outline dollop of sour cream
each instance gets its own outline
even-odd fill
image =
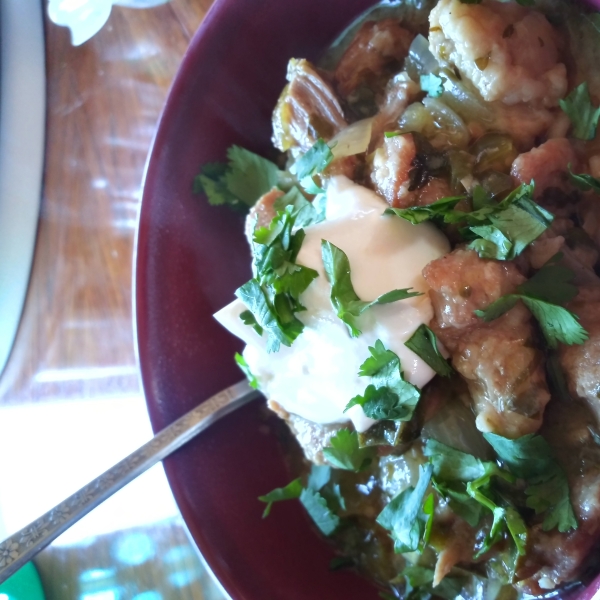
[[[358,432],[364,432],[375,422],[364,414],[362,407],[356,405],[344,413],[345,407],[354,396],[364,393],[370,378],[358,376],[360,366],[370,356],[369,349],[378,339],[399,356],[405,379],[422,388],[436,373],[404,344],[419,326],[430,322],[433,312],[426,283],[421,273],[426,264],[450,252],[449,243],[443,234],[429,223],[415,225],[394,216],[382,216],[387,204],[373,191],[355,184],[346,177],[339,176],[332,179],[327,189],[326,220],[304,229],[306,234],[296,263],[315,269],[319,275],[299,298],[307,310],[296,314],[306,327],[290,348],[284,346],[276,353],[266,353],[265,339],[240,320],[239,315],[248,308],[238,299],[215,314],[217,320],[246,343],[243,355],[269,402],[291,413],[320,424],[352,422]],[[338,318],[330,300],[331,286],[326,277],[321,256],[321,240],[329,241],[343,250],[349,258],[353,286],[361,300],[371,301],[391,290],[411,287],[425,295],[369,308],[357,319],[362,334],[356,338],[351,337],[345,324]]]

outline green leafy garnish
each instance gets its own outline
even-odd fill
[[[331,467],[326,465],[321,465],[311,464],[311,471],[308,480],[308,487],[316,491],[320,491],[330,480],[331,476]]]
[[[427,93],[429,97],[435,98],[440,97],[443,92],[443,79],[439,76],[432,73],[430,74],[420,75],[420,84],[421,90]]]
[[[482,555],[501,539],[505,526],[513,539],[519,554],[525,554],[526,527],[515,508],[509,505],[499,505],[495,499],[492,487],[492,477],[498,477],[511,483],[515,478],[508,472],[499,468],[495,463],[481,460],[473,456],[450,447],[430,438],[424,447],[424,455],[430,458],[433,469],[433,484],[437,492],[446,498],[451,509],[474,527],[479,522],[482,507],[488,509],[493,514],[493,523],[477,556]]]
[[[351,399],[345,408],[344,412],[356,405],[360,405],[367,417],[377,420],[384,419],[406,421],[411,419],[420,397],[419,389],[404,379],[399,357],[392,351],[385,348],[381,340],[376,340],[375,345],[369,348],[371,355],[360,367],[359,376],[371,378],[371,382],[367,387],[363,395],[358,395]]]
[[[330,464],[337,468],[357,472],[364,470],[370,465],[377,452],[375,448],[359,448],[358,434],[347,429],[340,429],[338,433],[329,440],[331,446],[323,448],[323,454]]]
[[[570,181],[579,189],[585,192],[593,190],[596,193],[600,194],[600,180],[590,175],[586,174],[574,174],[571,170],[571,164],[568,167]]]
[[[588,333],[580,324],[576,315],[560,305],[569,301],[577,294],[577,288],[569,282],[574,278],[574,273],[567,268],[557,264],[548,264],[543,267],[529,280],[519,286],[516,293],[503,296],[491,304],[484,310],[476,310],[475,314],[488,322],[497,318],[512,308],[520,300],[527,306],[540,325],[541,330],[550,348],[556,348],[559,341],[568,345],[584,343],[588,338]]]
[[[393,214],[416,224],[429,220],[440,223],[464,223],[468,226],[461,231],[466,239],[472,240],[468,247],[476,251],[483,258],[491,258],[499,260],[512,260],[549,227],[553,220],[553,215],[533,201],[534,185],[523,183],[498,204],[490,199],[481,187],[476,187],[473,192],[472,203],[475,210],[468,212],[456,210],[455,206],[464,197],[454,197],[444,198],[427,206],[403,209],[387,208],[384,214]]]
[[[302,186],[308,193],[315,194],[322,193],[324,190],[315,183],[314,176],[324,171],[334,158],[331,149],[323,139],[319,138],[315,144],[290,167],[290,172],[296,176]]]
[[[339,525],[340,519],[334,512],[330,510],[325,499],[320,493],[308,488],[302,490],[299,498],[304,507],[315,524],[324,535],[328,536],[332,534]]]
[[[273,503],[280,501],[300,498],[303,489],[302,487],[301,480],[298,478],[282,488],[277,488],[265,495],[259,497],[258,499],[263,502],[268,503],[263,513],[263,518],[266,518],[270,513]]]
[[[275,164],[270,161],[239,146],[232,146],[227,150],[228,163],[208,163],[202,168],[201,173],[194,179],[194,193],[205,193],[211,205],[221,205],[226,204],[236,208],[246,209],[254,205],[259,198],[278,184],[281,172]]]
[[[433,331],[426,325],[422,323],[408,341],[404,344],[422,359],[439,375],[447,377],[451,376],[454,371],[448,362],[442,355],[439,350],[437,344],[437,339]]]
[[[324,220],[325,216],[318,208],[314,202],[309,202],[295,185],[287,193],[277,199],[274,204],[274,209],[278,212],[283,211],[288,206],[292,206],[292,214],[295,219],[295,227],[306,227],[320,222]]]
[[[595,138],[597,129],[598,121],[600,117],[600,107],[594,107],[592,104],[587,82],[578,85],[565,99],[559,101],[560,107],[568,116],[573,126],[573,136],[582,140],[591,140]]]
[[[429,205],[413,207],[404,209],[394,208],[387,208],[384,212],[385,215],[394,215],[402,218],[413,224],[419,224],[425,221],[438,219],[444,221],[447,214],[451,213],[457,203],[465,198],[462,196],[451,197],[443,198]]]
[[[240,315],[245,324],[253,327],[260,334],[267,333],[267,352],[278,351],[281,344],[290,346],[303,329],[303,324],[294,314],[304,309],[298,297],[318,275],[315,270],[296,264],[296,259],[305,235],[302,229],[295,230],[295,218],[293,206],[287,206],[284,210],[278,213],[268,226],[255,230],[253,240],[253,266],[254,278],[239,288],[235,293],[249,309]]]
[[[331,468],[327,466],[321,466],[313,465],[310,474],[307,487],[303,488],[299,478],[282,488],[277,488],[265,495],[258,497],[260,501],[268,503],[263,514],[263,519],[269,515],[273,503],[284,500],[299,499],[318,528],[326,535],[333,533],[340,523],[340,519],[330,507],[329,496],[337,507],[345,508],[345,503],[337,484],[330,486]]]
[[[425,512],[423,508],[427,502],[432,503],[433,499],[425,499],[425,495],[430,482],[433,468],[429,465],[419,465],[419,480],[415,488],[409,487],[392,499],[377,518],[377,523],[390,532],[390,536],[394,542],[394,549],[396,553],[402,553],[422,550],[427,543],[427,534],[430,529],[429,523],[432,517],[432,511]]]
[[[248,380],[249,385],[254,389],[259,389],[258,381],[251,371],[250,368],[245,359],[241,354],[237,353],[234,356],[235,361],[242,371]]]
[[[433,586],[434,570],[416,565],[409,565],[402,571],[401,576],[404,577],[406,584],[404,594],[404,600],[424,600],[433,596],[443,598],[446,600],[455,600],[460,597],[462,589],[466,582],[466,577],[447,576],[434,588]]]
[[[406,289],[393,290],[380,296],[376,300],[369,302],[360,300],[353,287],[349,261],[347,256],[342,250],[326,240],[322,240],[322,260],[327,277],[332,286],[330,296],[333,307],[336,309],[337,315],[347,326],[351,336],[356,337],[361,333],[356,324],[356,318],[369,308],[377,304],[386,304],[408,298],[422,295],[422,293],[411,291],[410,288]]]
[[[565,473],[554,459],[551,448],[542,436],[531,434],[515,439],[510,439],[491,433],[484,433],[484,437],[492,446],[500,458],[508,467],[513,474],[529,483],[524,493],[528,496],[526,505],[538,514],[545,514],[542,528],[546,531],[556,527],[561,532],[565,532],[578,526],[570,500],[569,488]]]

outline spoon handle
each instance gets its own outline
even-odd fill
[[[161,431],[148,442],[39,518],[20,530],[0,544],[0,584],[4,581],[62,533],[93,509],[120,489],[158,462],[162,460],[216,421],[259,395],[257,391],[251,388],[245,379],[219,392],[178,419]]]

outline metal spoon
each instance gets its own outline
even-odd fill
[[[0,544],[0,584],[4,581],[62,533],[93,509],[120,489],[158,462],[162,460],[219,419],[257,397],[259,393],[244,380],[221,391],[178,419],[161,431],[151,440],[39,518],[11,536]]]

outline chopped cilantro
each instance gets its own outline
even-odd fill
[[[475,210],[468,212],[455,210],[456,205],[464,197],[452,197],[444,198],[426,206],[403,209],[387,208],[384,214],[393,214],[405,219],[415,225],[427,220],[433,220],[439,223],[465,223],[468,227],[462,231],[466,238],[472,240],[469,247],[477,252],[482,258],[493,258],[499,260],[512,260],[522,252],[529,244],[540,236],[552,223],[554,216],[533,201],[534,182],[530,184],[523,184],[514,190],[501,202],[497,203],[487,196],[482,188],[478,186],[473,191],[472,203]]]
[[[565,532],[578,526],[570,501],[569,488],[565,473],[555,460],[551,448],[542,436],[531,434],[515,439],[510,439],[491,433],[484,433],[484,437],[492,446],[500,458],[516,476],[526,480],[529,484],[524,493],[528,496],[526,505],[538,514],[545,513],[543,529],[547,531],[555,527],[561,532]]]
[[[437,344],[437,339],[433,331],[427,325],[422,324],[405,344],[405,345],[422,359],[438,374],[446,377],[451,376],[454,371],[448,362],[442,355],[439,350]]]
[[[315,524],[324,535],[329,536],[336,530],[340,522],[340,518],[330,510],[325,499],[320,493],[308,488],[302,490],[299,498],[304,507]]]
[[[326,240],[322,240],[322,258],[326,274],[332,286],[330,298],[333,306],[337,310],[337,315],[347,326],[351,336],[356,337],[361,333],[356,324],[356,318],[362,314],[365,310],[377,304],[385,304],[420,295],[423,293],[410,291],[410,288],[390,291],[380,296],[374,301],[368,302],[360,300],[353,287],[351,277],[350,264],[347,256],[342,250]]]
[[[294,314],[304,309],[299,300],[299,296],[318,275],[315,270],[296,264],[296,259],[305,235],[302,229],[294,231],[296,219],[293,206],[287,206],[283,211],[279,212],[269,225],[255,230],[253,240],[253,266],[254,278],[239,288],[235,293],[249,309],[240,315],[244,323],[254,328],[260,336],[264,331],[267,335],[267,352],[277,352],[282,344],[290,346],[303,329],[303,324]]]
[[[292,307],[285,296],[281,295],[277,306],[274,302],[276,296],[271,300],[268,294],[257,279],[253,279],[236,290],[236,295],[248,308],[255,318],[256,323],[267,333],[267,352],[278,352],[281,343],[289,347],[303,330],[303,325],[295,316]]]
[[[323,189],[318,186],[314,180],[314,176],[324,171],[334,158],[331,149],[323,139],[319,138],[315,144],[290,167],[290,173],[296,175],[302,186],[308,193],[315,194],[322,193]]]
[[[420,206],[403,209],[395,208],[387,208],[383,214],[394,215],[402,218],[413,224],[419,224],[425,221],[434,219],[444,219],[445,216],[452,211],[458,202],[465,198],[462,196],[451,197],[443,198],[427,206]]]
[[[572,400],[571,395],[569,391],[564,373],[562,369],[558,355],[555,351],[549,351],[546,356],[546,370],[547,378],[552,395],[552,397],[556,397],[562,401],[568,401]]]
[[[503,296],[491,304],[484,310],[478,310],[474,313],[488,322],[497,318],[512,308],[520,300],[528,307],[538,322],[546,340],[550,348],[556,348],[558,342],[570,345],[584,343],[588,337],[588,333],[580,324],[576,315],[558,304],[570,301],[577,294],[577,288],[570,283],[575,275],[568,269],[560,265],[550,264],[544,266],[530,279],[517,288],[517,293]]]
[[[304,227],[318,223],[324,220],[324,214],[320,214],[314,203],[308,201],[297,187],[293,186],[288,192],[276,200],[274,204],[274,209],[278,212],[282,211],[288,206],[292,206],[292,213],[295,219],[295,227]]]
[[[586,174],[574,174],[571,170],[571,164],[568,167],[570,181],[579,189],[585,192],[591,190],[596,193],[600,194],[600,180],[590,175]]]
[[[568,268],[558,264],[546,264],[529,279],[518,287],[519,292],[528,296],[551,303],[558,304],[563,304],[572,300],[578,293],[577,287],[571,283],[574,278],[575,274]]]
[[[474,527],[478,524],[481,513],[481,507],[487,508],[493,514],[493,523],[478,554],[482,555],[501,539],[505,524],[514,541],[519,554],[524,554],[526,528],[517,511],[512,506],[500,506],[494,501],[491,487],[493,476],[512,482],[515,478],[508,472],[499,468],[495,463],[481,460],[473,456],[450,447],[430,438],[424,447],[424,455],[430,458],[433,469],[433,486],[448,501],[450,508]]]
[[[311,518],[324,535],[330,535],[339,525],[340,519],[330,507],[325,495],[329,494],[333,496],[338,506],[345,508],[344,500],[339,491],[339,486],[334,485],[331,492],[323,488],[328,484],[332,468],[313,465],[307,487],[303,488],[300,479],[296,479],[283,488],[277,488],[257,499],[267,504],[263,514],[263,518],[269,516],[273,502],[294,499],[299,499]]]
[[[263,518],[266,518],[270,513],[272,504],[279,501],[300,498],[303,489],[302,487],[301,480],[298,478],[282,488],[277,488],[265,495],[259,497],[258,499],[263,502],[268,503],[263,513]]]
[[[264,330],[258,323],[255,318],[251,311],[247,310],[242,312],[239,316],[243,323],[246,325],[253,327],[256,332],[259,336],[262,336]]]
[[[579,139],[586,140],[591,140],[595,138],[600,114],[600,107],[595,108],[592,104],[587,82],[578,85],[564,100],[559,101],[560,107],[568,116],[573,126],[573,136]]]
[[[323,453],[328,462],[336,468],[357,472],[364,470],[370,465],[377,452],[375,448],[359,448],[358,434],[347,429],[340,429],[338,433],[329,440],[331,446],[323,448]]]
[[[434,588],[433,586],[434,570],[416,565],[410,565],[405,568],[401,574],[406,583],[404,596],[405,600],[419,600],[433,596],[442,598],[446,600],[455,600],[461,597],[461,591],[466,582],[466,577],[447,576]]]
[[[394,542],[394,549],[396,553],[402,553],[422,550],[427,543],[426,536],[430,528],[429,524],[432,518],[432,510],[426,513],[423,509],[424,503],[433,502],[433,500],[425,499],[425,495],[429,486],[433,469],[431,465],[419,465],[419,479],[416,487],[409,487],[393,498],[377,517],[377,523],[390,532],[390,536]]]
[[[308,480],[308,487],[316,491],[320,491],[330,480],[331,476],[331,467],[326,465],[321,465],[311,464],[311,471]]]
[[[430,74],[420,75],[420,84],[421,90],[427,93],[431,98],[436,98],[442,95],[443,91],[443,79],[439,76],[432,73]]]
[[[259,389],[258,381],[251,371],[246,361],[242,355],[237,352],[234,356],[235,361],[247,378],[250,386],[254,389]]]
[[[246,209],[252,206],[261,196],[269,191],[279,183],[281,173],[277,166],[270,161],[239,146],[232,146],[227,150],[228,163],[208,163],[202,168],[201,173],[194,179],[194,193],[205,193],[211,205],[221,205],[226,204],[236,208]]]
[[[351,399],[347,405],[344,412],[356,405],[360,405],[367,417],[377,420],[385,419],[407,421],[411,419],[420,397],[419,389],[404,379],[399,357],[392,351],[385,348],[381,340],[376,340],[375,345],[369,348],[371,355],[360,367],[359,376],[370,377],[372,382],[367,386],[363,396],[359,395]]]

